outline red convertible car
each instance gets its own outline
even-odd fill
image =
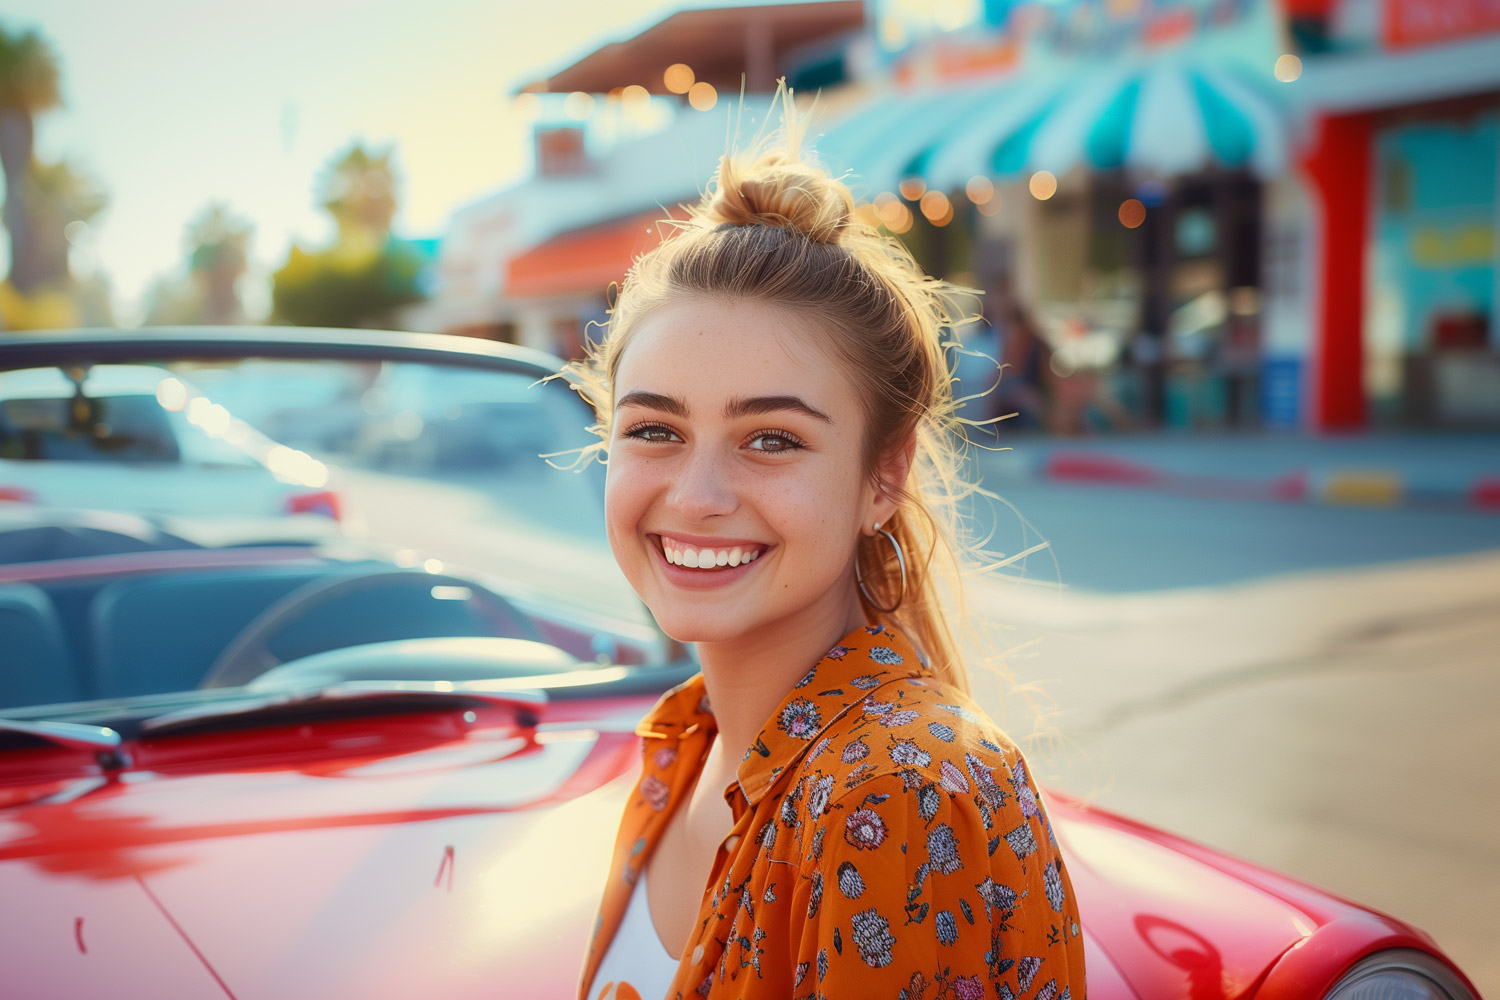
[[[60,371],[75,388],[71,398],[0,398],[0,456],[9,462],[118,462],[133,452],[128,426],[110,422],[119,397],[90,394],[120,365],[193,384],[237,419],[274,423],[276,439],[337,471],[345,518],[205,516],[203,498],[222,488],[211,465],[174,484],[149,513],[114,509],[109,489],[70,509],[44,507],[0,483],[0,996],[10,1000],[95,997],[199,999],[572,997],[618,816],[640,757],[635,725],[660,693],[695,672],[690,652],[659,634],[614,567],[603,536],[600,468],[571,469],[568,451],[587,443],[588,412],[562,382],[542,382],[557,360],[505,346],[446,337],[323,331],[182,329],[121,334],[90,331],[9,338],[0,345],[0,372]],[[1421,930],[1343,898],[1050,791],[1048,800],[1080,903],[1092,1000],[1278,998],[1474,1000],[1476,990]],[[335,386],[308,405],[305,386]]]

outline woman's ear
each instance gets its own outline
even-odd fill
[[[887,451],[881,458],[874,472],[870,514],[865,523],[887,522],[896,512],[913,464],[916,446],[916,438],[913,434],[904,443]]]

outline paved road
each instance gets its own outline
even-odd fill
[[[1476,511],[1339,507],[1314,504],[1196,498],[1134,489],[1000,482],[993,488],[1010,507],[976,499],[974,524],[982,533],[994,532],[994,548],[1014,553],[1044,540],[1051,542],[1051,553],[1030,558],[1025,576],[1078,589],[1119,593],[1220,585],[1295,571],[1354,567],[1500,548],[1500,514]]]
[[[1500,727],[1494,724],[1500,685],[1500,516],[1403,510],[1359,510],[1191,499],[1128,490],[1007,486],[1005,496],[1051,542],[1058,560],[1032,555],[1025,578],[1069,587],[995,581],[970,590],[975,611],[1004,626],[997,635],[1016,681],[1041,684],[1050,700],[1032,706],[1003,678],[979,676],[980,699],[1016,735],[1034,728],[1037,707],[1050,708],[1051,737],[1028,751],[1043,780],[1111,808],[1333,889],[1422,926],[1475,978],[1482,992],[1500,996],[1500,953],[1493,947],[1500,909]],[[1038,541],[1003,507],[995,546],[1010,553]]]

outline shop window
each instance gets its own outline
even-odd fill
[[[1500,112],[1488,112],[1395,122],[1378,131],[1375,141],[1376,183],[1364,323],[1364,388],[1376,424],[1500,424],[1500,340],[1496,336],[1497,214],[1500,202]]]

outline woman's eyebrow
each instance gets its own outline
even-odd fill
[[[825,413],[813,407],[798,397],[790,395],[774,395],[732,399],[726,405],[724,411],[726,418],[732,419],[745,416],[765,414],[780,411],[792,411],[804,414],[831,424],[833,419]]]
[[[616,401],[615,408],[634,406],[658,410],[680,417],[687,418],[688,409],[684,401],[678,398],[659,393],[641,390],[628,393]]]

